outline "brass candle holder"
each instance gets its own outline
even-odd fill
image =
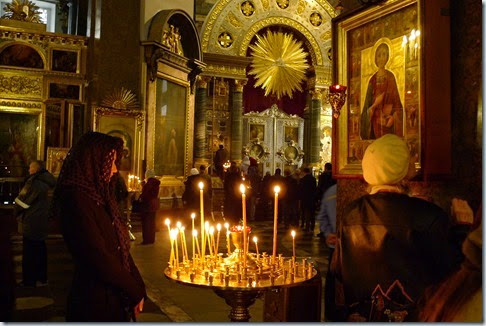
[[[345,103],[347,94],[346,95],[346,91],[347,87],[342,85],[333,85],[328,88],[330,89],[329,90],[328,99],[333,111],[333,117],[337,119],[339,118],[341,109]]]

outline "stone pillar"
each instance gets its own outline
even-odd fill
[[[309,135],[310,133],[309,160],[310,158],[309,164],[312,166],[318,166],[320,159],[320,152],[321,148],[320,143],[320,116],[322,105],[322,95],[320,89],[315,89],[316,90],[310,91],[312,98],[309,115],[310,115],[310,128]]]
[[[199,76],[197,80],[196,88],[195,101],[195,109],[194,132],[194,156],[195,166],[197,167],[201,164],[206,164],[207,154],[206,130],[207,120],[207,86],[211,77]]]
[[[231,139],[230,160],[235,161],[239,163],[242,159],[242,144],[243,122],[243,87],[246,83],[246,80],[235,80],[235,82],[232,94],[231,109]]]
[[[310,113],[310,109],[309,105],[306,105],[303,115],[304,121],[304,140],[303,144],[304,156],[303,162],[305,166],[306,165],[309,164],[310,160]]]

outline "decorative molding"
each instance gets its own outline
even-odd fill
[[[209,76],[204,76],[198,75],[196,81],[196,87],[198,88],[207,89],[208,84],[211,79]]]
[[[290,140],[276,152],[276,153],[282,161],[290,165],[298,165],[300,161],[302,161],[304,154],[303,150],[300,147],[295,141],[291,140]]]
[[[309,90],[309,94],[311,95],[312,100],[321,100],[322,98],[322,93],[321,89],[315,88],[317,89]]]
[[[124,87],[115,89],[103,99],[101,105],[118,109],[131,110],[136,109],[134,110],[140,109],[140,106],[136,96],[131,90],[126,89]]]
[[[3,74],[0,74],[0,93],[7,94],[18,95],[30,97],[42,97],[42,77],[31,77],[15,75],[11,76],[7,76]]]
[[[256,158],[257,163],[262,163],[267,162],[269,158],[271,153],[266,143],[261,140],[255,140],[250,142],[243,148],[244,154],[254,158],[255,160]],[[255,150],[253,149],[257,148],[259,152],[259,154],[257,157],[256,155],[252,156],[252,149]]]
[[[237,67],[226,65],[216,65],[208,64],[208,65],[204,71],[204,75],[217,76],[232,78],[246,78],[246,68],[242,67]]]
[[[0,100],[0,106],[7,107],[13,107],[28,108],[41,109],[42,105],[40,102],[34,103],[36,102],[17,101]]]
[[[47,46],[62,45],[69,45],[77,47],[87,47],[88,43],[88,37],[65,35],[67,34],[57,34],[45,32],[19,31],[18,29],[2,26],[0,28],[0,39],[7,39],[10,41],[15,41],[31,43],[42,47],[47,49]]]
[[[247,80],[246,80],[239,79],[235,80],[235,92],[243,92],[243,87],[246,85],[247,81]]]
[[[303,119],[296,115],[290,115],[280,110],[276,104],[273,104],[270,108],[265,110],[266,111],[258,112],[252,111],[246,114],[245,113],[245,117],[273,117],[283,119],[294,119],[296,118],[301,120]]]

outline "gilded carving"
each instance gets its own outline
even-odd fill
[[[305,0],[299,0],[299,2],[297,8],[297,14],[300,15],[303,13],[306,7],[306,3],[307,4]]]
[[[235,80],[235,91],[238,92],[243,92],[243,88],[245,84],[246,86],[247,81],[248,80]]]
[[[164,29],[163,32],[161,43],[166,46],[169,47],[170,51],[182,56],[184,55],[183,52],[181,40],[181,36],[179,32],[179,28],[178,27],[174,27],[174,25],[169,25],[169,29]]]
[[[241,4],[241,11],[244,15],[248,17],[254,14],[255,8],[252,2],[250,1],[246,1]]]
[[[15,75],[16,76],[10,76],[0,75],[0,93],[7,94],[22,95],[26,95],[34,97],[41,97],[42,91],[42,81],[40,77],[27,77]]]
[[[233,42],[233,40],[232,35],[227,32],[222,32],[218,37],[218,41],[219,45],[223,48],[227,48],[231,46]]]
[[[265,10],[268,10],[269,8],[269,0],[261,0],[262,5]]]
[[[197,79],[197,88],[201,88],[206,89],[209,82],[211,78],[207,76],[198,76]]]
[[[276,2],[279,8],[284,9],[288,8],[289,4],[289,0],[276,0]]]
[[[234,27],[238,28],[242,26],[242,24],[232,12],[231,11],[228,15],[228,20]]]
[[[313,26],[317,27],[321,25],[323,20],[321,15],[317,12],[314,12],[310,15],[309,20]]]
[[[41,103],[36,103],[20,101],[9,101],[4,100],[0,101],[0,106],[5,107],[27,108],[36,108],[40,109],[41,107]]]

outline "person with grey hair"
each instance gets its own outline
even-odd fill
[[[48,191],[55,186],[56,182],[52,174],[45,169],[42,161],[35,160],[30,163],[29,168],[29,175],[15,202],[17,206],[17,215],[22,225],[23,241],[22,266],[22,286],[43,286],[47,285],[47,250],[45,241],[48,234],[48,212],[49,208],[48,195]]]

